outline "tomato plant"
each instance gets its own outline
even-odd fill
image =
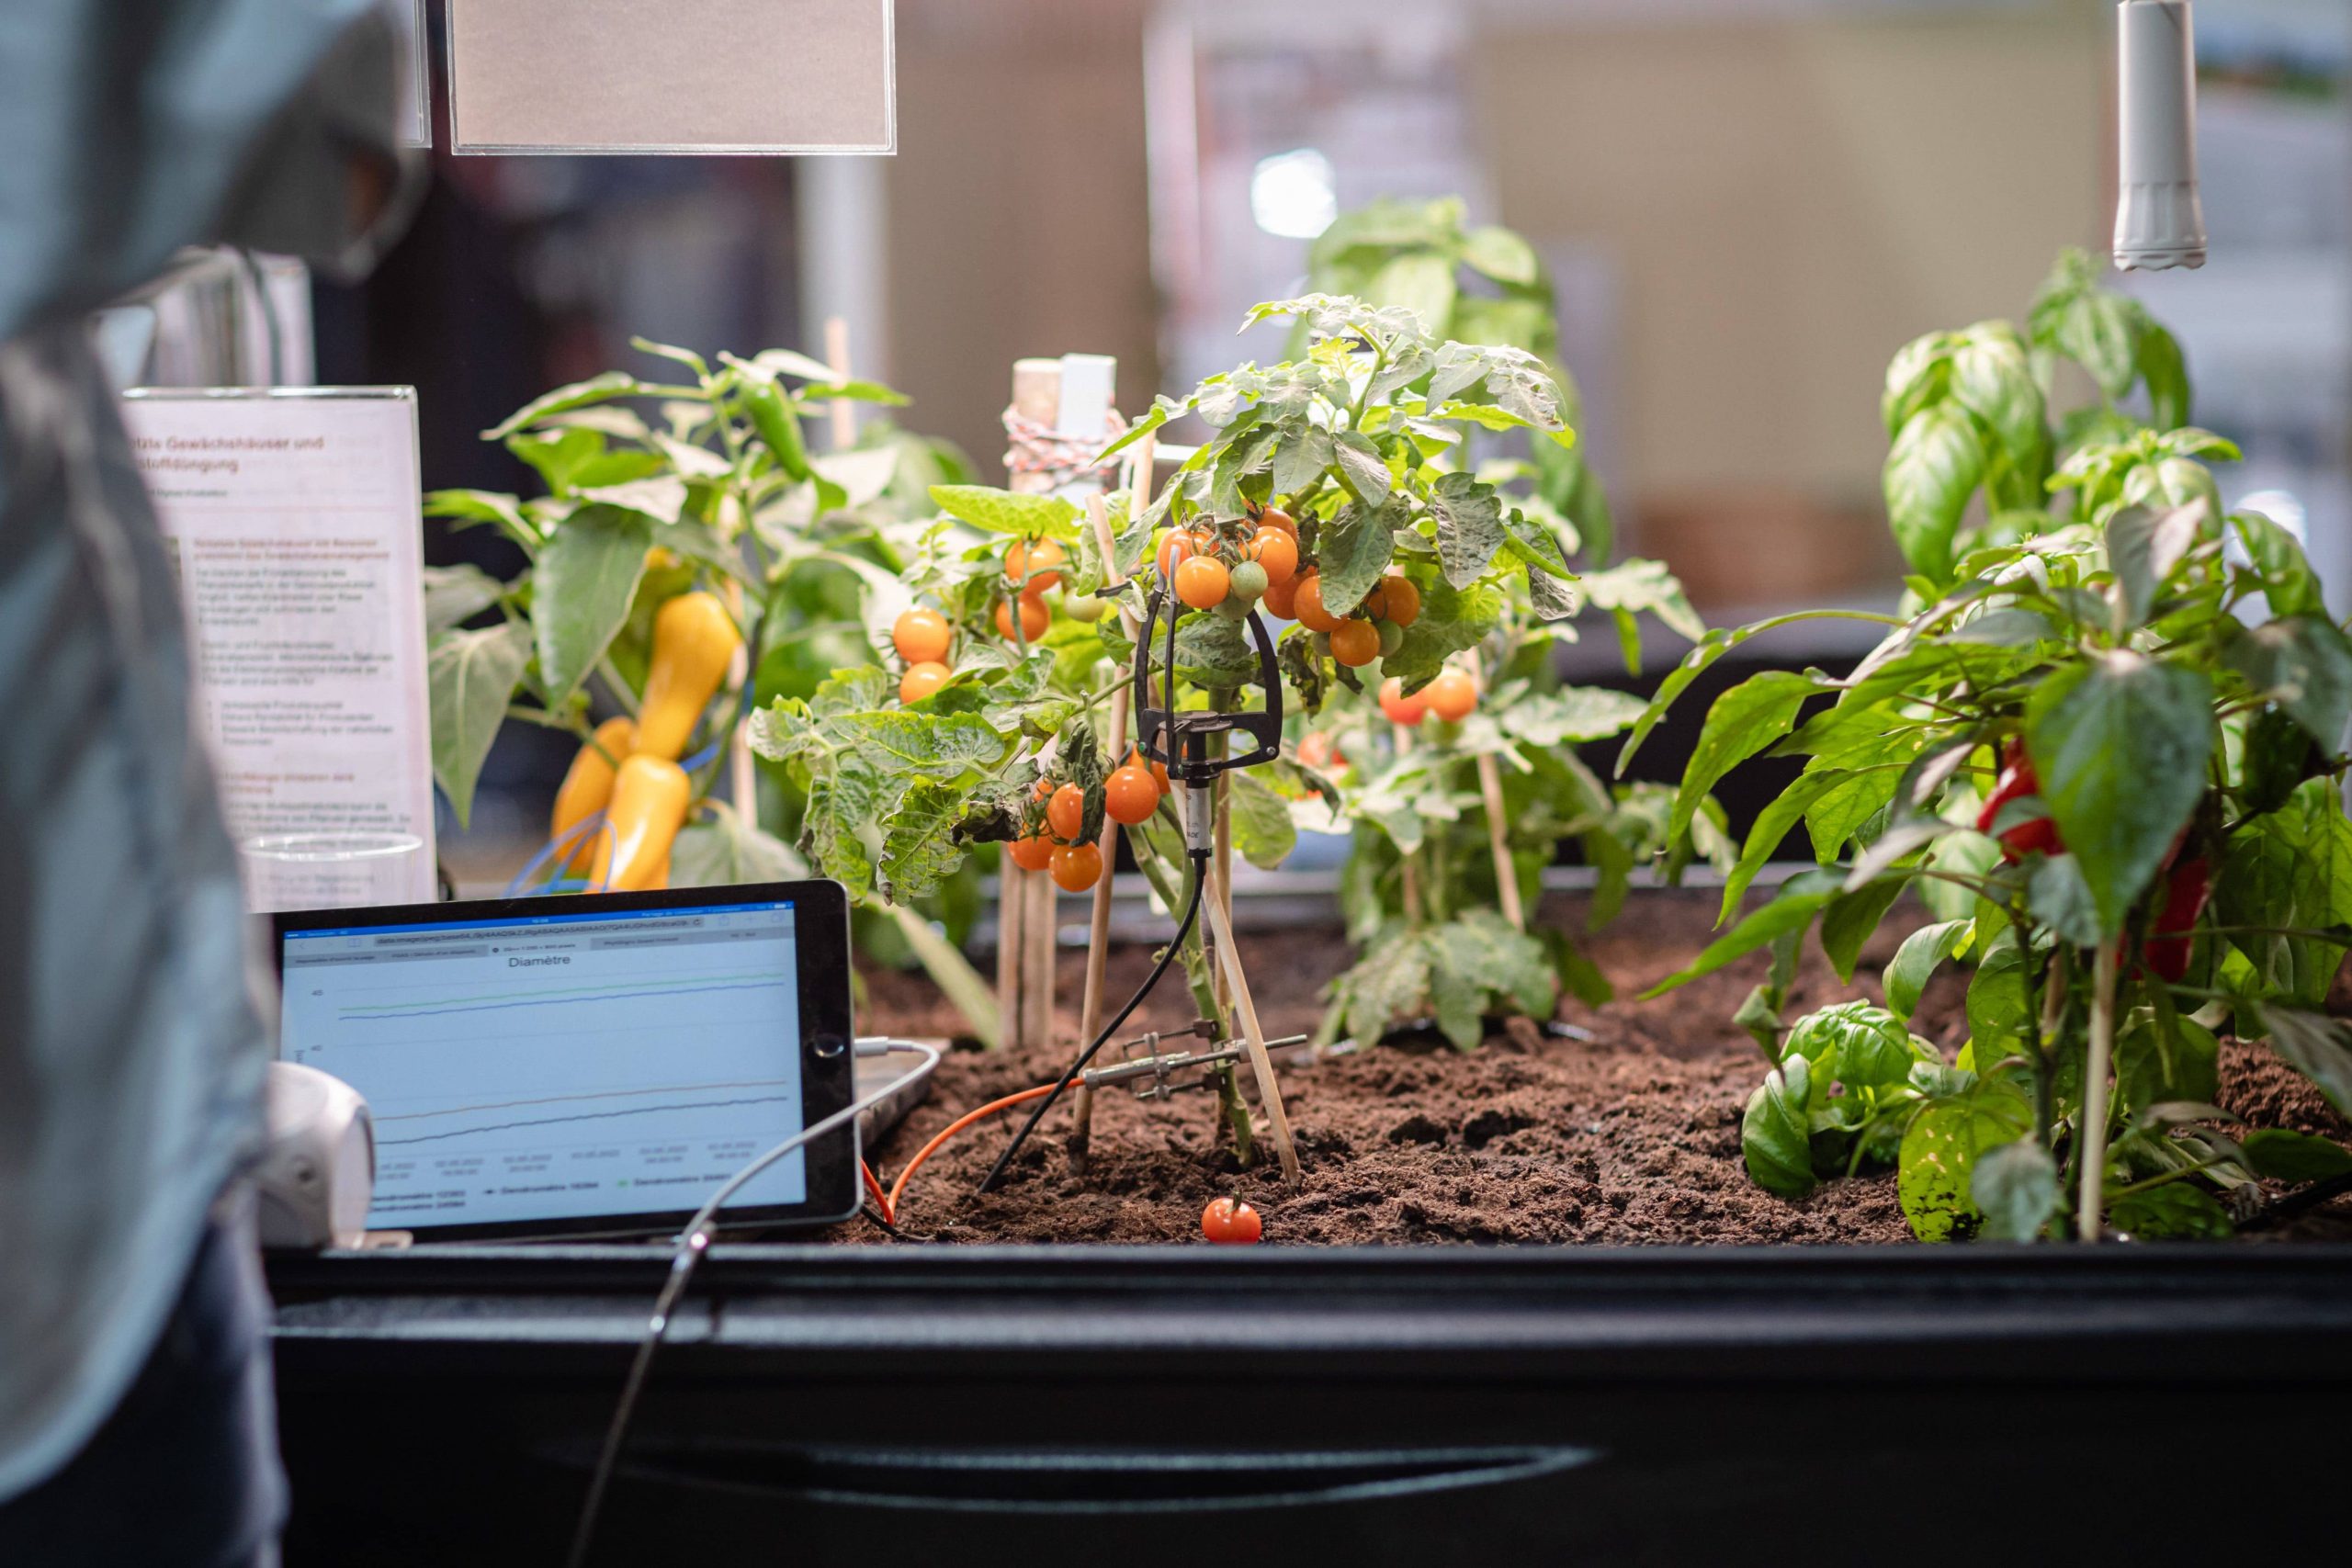
[[[1919,341],[1898,356],[1888,380],[1898,455],[1930,415],[1984,461],[1951,469],[1949,483],[1987,489],[1980,522],[1951,497],[1894,524],[1918,569],[1911,606],[1849,678],[1768,670],[1724,693],[1711,707],[1672,809],[1679,820],[1730,767],[1766,750],[1807,759],[1804,772],[1753,826],[1725,889],[1724,920],[1787,834],[1803,825],[1819,865],[1784,884],[1660,991],[1768,949],[1771,968],[1737,1014],[1771,1063],[1742,1124],[1747,1169],[1758,1183],[1789,1196],[1871,1166],[1894,1166],[1903,1211],[1922,1239],[2120,1231],[2141,1236],[2222,1235],[2263,1200],[2256,1181],[2352,1171],[2352,1154],[2327,1141],[2278,1129],[2245,1133],[2214,1107],[2220,1033],[2267,1040],[2340,1109],[2352,1110],[2352,1035],[2319,1010],[2352,939],[2352,829],[2342,807],[2352,650],[2294,536],[2256,512],[2224,515],[2200,456],[2229,456],[2225,443],[2197,431],[2141,426],[2116,400],[2137,379],[2159,422],[2187,417],[2188,388],[2169,339],[2133,305],[2094,289],[2069,256],[2023,333],[1984,327]],[[1792,1021],[1781,1017],[1800,944],[1813,928],[1838,976],[1850,980],[1862,944],[1906,890],[1939,918],[1906,939],[1884,974],[1885,1006],[1846,1002]],[[1929,975],[1953,959],[1967,961],[1966,1042],[1951,1065],[1907,1027]],[[2043,424],[2052,363],[2083,359],[2102,401],[2053,431]],[[1772,624],[1710,635],[1634,728],[1637,743],[1678,696],[1686,675]]]

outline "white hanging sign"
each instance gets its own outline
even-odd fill
[[[429,901],[435,892],[415,395],[412,388],[134,389],[125,394],[123,416],[173,556],[196,649],[198,714],[210,744],[232,836],[289,832],[411,834],[423,841],[381,901]]]
[[[452,148],[458,153],[889,153],[895,152],[893,0],[447,0],[448,81]]]

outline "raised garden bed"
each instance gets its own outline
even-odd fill
[[[1148,1103],[1117,1092],[1097,1100],[1088,1176],[1072,1175],[1057,1115],[1025,1148],[1002,1189],[982,1197],[974,1190],[1010,1134],[1009,1118],[974,1127],[933,1157],[911,1182],[899,1218],[907,1240],[1029,1243],[1198,1241],[1201,1207],[1219,1193],[1244,1197],[1265,1215],[1269,1243],[1496,1243],[1600,1245],[1909,1242],[1892,1171],[1825,1185],[1803,1200],[1785,1201],[1754,1185],[1742,1166],[1738,1122],[1760,1066],[1755,1043],[1728,1020],[1764,968],[1760,954],[1657,1000],[1591,1009],[1565,999],[1558,1017],[1593,1038],[1563,1038],[1523,1020],[1498,1025],[1480,1050],[1464,1055],[1434,1035],[1402,1038],[1283,1071],[1305,1169],[1304,1188],[1292,1193],[1269,1167],[1240,1168],[1205,1094]],[[1686,964],[1709,940],[1716,897],[1699,891],[1642,894],[1587,949],[1623,997]],[[951,1052],[923,1104],[871,1156],[887,1182],[915,1149],[964,1111],[1059,1073],[1068,1048],[1046,1052]],[[1248,955],[1270,1036],[1313,1031],[1321,985],[1349,962],[1336,929],[1254,935]],[[2352,1140],[2352,1131],[2310,1084],[2263,1046],[2229,1042],[2222,1055],[2221,1104],[2249,1122]],[[870,973],[860,1028],[868,1032],[952,1033],[955,1015],[920,976]],[[1877,975],[1917,917],[1890,921],[1866,949],[1854,987],[1843,987],[1810,947],[1789,1008],[1792,1013],[1879,990]],[[1930,985],[1914,1023],[1951,1055],[1964,1037],[1962,976],[1948,970]],[[2250,1238],[2352,1239],[2352,1195],[2245,1233]],[[1181,988],[1169,987],[1145,1009],[1141,1028],[1179,1028],[1191,1021]],[[1151,954],[1136,946],[1114,953],[1108,982],[1114,993],[1139,982]],[[1063,964],[1057,1022],[1065,1041],[1077,1031],[1079,966]],[[842,1243],[891,1244],[878,1226],[862,1218],[830,1234]],[[1582,925],[1582,899],[1553,897],[1539,919]]]

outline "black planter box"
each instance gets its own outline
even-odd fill
[[[719,1248],[707,1261],[655,1368],[593,1560],[645,1564],[1080,1562],[1216,1568],[1227,1560],[1384,1563],[2112,1562],[2125,1552],[2343,1543],[2344,1398],[2352,1385],[2352,1247],[2000,1247],[1865,1249]],[[288,1565],[560,1563],[589,1465],[667,1262],[658,1249],[444,1248],[276,1263],[282,1440],[296,1498]]]

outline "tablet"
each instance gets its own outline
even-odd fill
[[[278,1055],[345,1080],[368,1100],[373,1120],[378,1166],[368,1228],[413,1231],[419,1241],[674,1233],[741,1166],[852,1100],[853,1049],[846,896],[832,882],[799,883],[281,913],[273,917],[282,999]],[[726,1224],[820,1223],[849,1218],[858,1201],[854,1122],[763,1171],[721,1212]]]

